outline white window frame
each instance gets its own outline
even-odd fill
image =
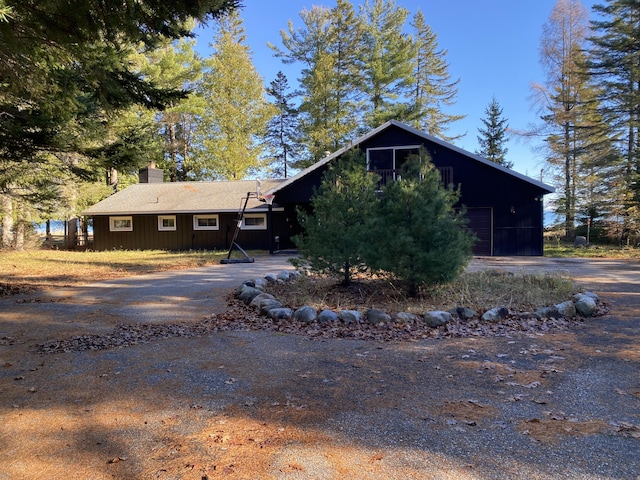
[[[204,215],[193,215],[193,230],[219,230],[219,215],[215,214],[208,214]],[[215,218],[216,224],[215,226],[202,226],[197,223],[199,218]]]
[[[176,216],[174,215],[159,215],[158,218],[158,231],[176,231],[177,227],[176,220]],[[172,220],[173,222],[172,226],[163,226],[164,220]]]
[[[132,216],[109,216],[109,230],[112,232],[118,232],[133,231],[133,225]],[[120,221],[128,221],[129,226],[124,227],[120,226],[116,226],[116,222]]]
[[[244,214],[241,229],[244,230],[267,230],[267,217],[266,213],[259,213],[257,214]],[[246,218],[259,218],[263,219],[262,225],[246,225]]]

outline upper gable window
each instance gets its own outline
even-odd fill
[[[398,180],[401,176],[401,169],[411,155],[419,155],[420,149],[420,145],[409,145],[407,146],[383,147],[371,148],[367,149],[367,170],[377,173],[381,178],[381,183],[384,184],[391,180]]]
[[[132,216],[115,216],[113,217],[109,217],[109,230],[114,232],[121,231],[133,231]]]

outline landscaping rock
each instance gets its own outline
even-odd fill
[[[539,308],[535,313],[541,318],[560,318],[562,315],[556,306],[547,306],[545,307]]]
[[[395,314],[394,318],[396,322],[408,324],[414,324],[418,322],[420,318],[416,315],[411,313],[405,312],[401,312],[396,314]]]
[[[438,327],[444,325],[451,320],[452,316],[449,312],[441,311],[431,311],[424,314],[424,320],[425,324],[433,328]]]
[[[555,307],[560,314],[565,317],[576,317],[576,307],[572,301],[566,301],[559,304],[556,304]]]
[[[292,317],[293,313],[292,309],[288,308],[273,308],[268,311],[267,316],[272,319],[277,320],[288,319]]]
[[[369,309],[366,313],[366,318],[368,322],[374,325],[377,325],[381,323],[389,323],[391,320],[391,316],[385,312],[377,309]]]
[[[254,280],[254,284],[255,288],[262,289],[260,290],[265,290],[266,287],[268,282],[263,278],[259,278]]]
[[[597,294],[593,292],[587,291],[587,292],[575,294],[574,297],[574,301],[578,301],[584,296],[592,298],[597,304],[599,302],[599,298]]]
[[[362,315],[359,311],[353,310],[341,310],[338,315],[339,319],[343,321],[345,324],[360,323]]]
[[[505,307],[497,307],[492,309],[491,309],[484,313],[481,317],[483,321],[492,322],[499,322],[505,319],[509,314],[509,310]]]
[[[239,296],[243,289],[248,286],[249,287],[255,287],[255,284],[253,280],[246,280],[236,288],[236,295]]]
[[[290,271],[284,270],[277,274],[277,279],[281,281],[286,282],[290,280]]]
[[[275,300],[265,300],[261,306],[260,309],[261,313],[265,315],[268,315],[270,310],[277,308],[281,308],[282,306],[281,302],[278,301],[274,299]]]
[[[593,296],[585,294],[580,294],[575,304],[575,308],[579,314],[585,317],[589,317],[594,316],[597,310],[597,305],[596,300],[594,300]]]
[[[266,303],[273,300],[276,300],[274,296],[268,293],[262,293],[253,298],[254,299],[250,302],[250,306],[260,309],[264,303]]]
[[[291,271],[289,271],[289,280],[292,281],[296,280],[300,277],[301,273],[299,271],[295,270]]]
[[[269,283],[276,283],[278,279],[277,275],[272,273],[270,273],[264,276],[265,280]]]
[[[462,320],[468,320],[478,316],[478,313],[471,309],[464,307],[459,306],[454,308],[449,311],[450,314],[455,315]]]
[[[294,311],[293,318],[298,321],[305,323],[310,323],[316,320],[318,316],[316,309],[310,306],[304,306]]]
[[[243,301],[248,304],[258,295],[262,294],[262,291],[253,287],[247,286],[249,285],[244,285],[244,288],[242,288],[239,295],[239,299]]]
[[[322,324],[323,323],[328,323],[337,321],[339,319],[338,315],[334,312],[330,310],[322,310],[318,315],[318,322]]]

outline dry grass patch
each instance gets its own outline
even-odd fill
[[[0,256],[0,295],[16,294],[40,289],[73,286],[103,280],[170,270],[198,267],[218,262],[226,252],[206,251],[172,252],[159,250],[139,251],[114,250],[97,252],[91,251],[38,250],[30,250],[21,252],[5,251]]]
[[[451,283],[424,288],[416,298],[410,298],[398,283],[379,277],[360,277],[350,285],[345,287],[336,283],[335,279],[318,275],[301,276],[299,281],[270,287],[270,291],[284,304],[295,308],[304,305],[309,305],[317,309],[344,309],[375,308],[390,312],[408,312],[420,314],[430,310],[448,310],[457,306],[465,306],[482,313],[490,308],[501,306],[520,311],[530,311],[567,300],[578,290],[570,278],[557,274],[518,274],[488,270],[486,271],[465,273]]]

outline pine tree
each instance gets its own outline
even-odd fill
[[[558,0],[544,26],[541,41],[541,63],[546,75],[545,84],[534,84],[534,91],[539,105],[544,126],[540,132],[545,137],[547,150],[546,160],[554,174],[554,182],[558,194],[555,200],[555,212],[564,219],[565,236],[570,239],[574,236],[579,208],[586,208],[584,201],[579,199],[579,192],[587,193],[586,178],[593,187],[595,183],[594,174],[603,173],[601,168],[596,166],[611,160],[611,149],[605,123],[597,113],[598,103],[596,96],[597,89],[586,74],[584,51],[588,29],[588,13],[579,0]],[[606,177],[599,180],[604,182]]]
[[[402,98],[413,73],[411,61],[415,53],[410,37],[403,32],[409,12],[405,8],[397,6],[394,0],[366,0],[361,14],[364,27],[361,51],[362,57],[363,95],[366,100],[365,115],[365,125],[374,128],[391,119],[403,120],[409,107]]]
[[[242,21],[236,12],[222,18],[213,42],[214,54],[204,62],[209,71],[204,74],[198,90],[206,101],[206,109],[199,124],[197,133],[198,145],[197,154],[201,178],[242,179],[250,172],[261,167],[260,160],[263,153],[263,146],[256,140],[263,138],[267,123],[275,113],[273,107],[266,99],[264,85],[252,62],[249,47],[243,44],[245,37]]]
[[[508,150],[505,145],[508,125],[507,119],[503,117],[503,110],[494,96],[485,111],[486,117],[481,119],[484,128],[478,128],[480,135],[477,137],[480,148],[475,152],[479,155],[493,162],[509,168],[513,168],[513,163],[506,160],[506,154]]]
[[[272,172],[277,176],[287,178],[289,173],[289,166],[300,150],[297,140],[298,134],[297,110],[293,104],[295,94],[288,92],[289,87],[286,75],[279,71],[267,90],[268,95],[272,97],[272,102],[277,111],[273,118],[268,122],[265,139],[269,147],[270,156],[274,159],[272,166]]]
[[[455,138],[445,135],[450,124],[465,117],[464,115],[455,115],[445,113],[444,109],[455,104],[455,98],[458,92],[457,87],[460,79],[452,80],[446,60],[447,51],[438,47],[437,36],[426,22],[423,13],[419,10],[415,15],[411,24],[414,31],[413,41],[415,54],[413,58],[413,81],[410,85],[409,95],[412,102],[411,114],[407,118],[413,126],[445,140],[451,140]]]
[[[460,212],[456,213],[453,206],[459,198],[458,193],[442,186],[440,175],[431,162],[426,151],[422,150],[419,154],[409,158],[404,167],[412,174],[402,174],[402,180],[389,182],[383,189],[379,204],[370,218],[369,231],[373,233],[365,254],[368,265],[373,269],[390,273],[406,284],[410,296],[416,296],[420,286],[448,282],[460,274],[472,256],[473,237],[465,228],[464,220]]]
[[[623,159],[623,169],[621,177],[624,181],[624,198],[621,212],[624,220],[623,230],[628,242],[631,236],[640,237],[640,108],[640,29],[640,0],[609,0],[603,4],[594,5],[593,10],[600,15],[600,19],[591,22],[595,35],[590,37],[591,45],[589,51],[590,56],[588,64],[592,75],[600,86],[601,113],[616,135],[617,145]]]
[[[201,58],[194,50],[195,42],[191,40],[187,41],[182,40],[177,43],[173,42],[163,45],[146,54],[146,61],[141,70],[156,85],[166,88],[181,89],[189,92],[186,98],[171,101],[164,110],[157,112],[156,119],[163,142],[164,155],[162,160],[157,162],[158,167],[166,171],[171,181],[184,181],[190,178],[192,166],[193,135],[197,124],[197,120],[204,112],[205,103],[203,97],[196,92],[197,82],[201,79],[203,71],[203,63]]]
[[[299,13],[304,26],[296,30],[290,20],[287,31],[281,30],[282,41],[285,51],[270,44],[276,56],[282,59],[285,64],[300,63],[302,67],[300,82],[300,103],[299,110],[300,132],[300,143],[307,147],[306,158],[298,163],[300,167],[308,166],[323,157],[327,151],[334,151],[352,138],[358,125],[359,109],[360,76],[359,71],[361,26],[359,18],[355,15],[352,4],[346,0],[338,0],[334,9],[315,6]]]
[[[364,255],[371,236],[367,224],[377,205],[377,197],[376,192],[377,178],[366,171],[364,154],[357,150],[348,152],[338,161],[333,163],[324,176],[319,191],[312,197],[311,204],[312,209],[311,213],[299,211],[299,220],[305,232],[293,239],[301,255],[300,263],[309,267],[314,271],[325,273],[341,278],[343,285],[350,284],[354,273],[367,270]]]

